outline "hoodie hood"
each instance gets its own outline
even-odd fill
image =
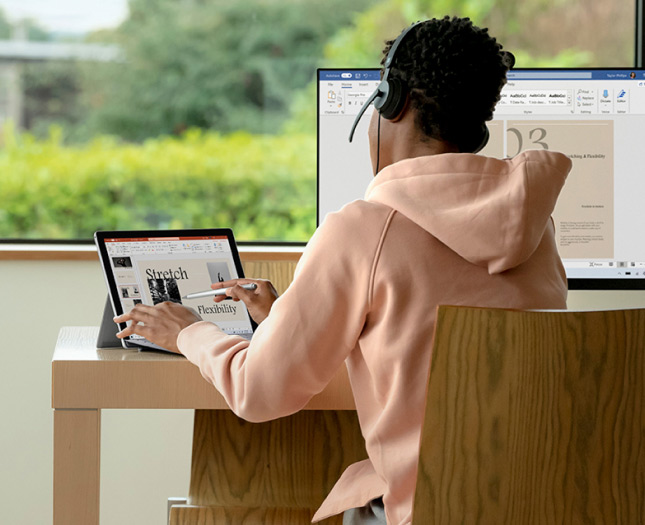
[[[367,189],[365,200],[383,204],[396,210],[414,222],[471,263],[488,268],[490,274],[499,273],[522,264],[530,257],[539,245],[571,166],[571,160],[561,153],[531,150],[510,159],[503,160],[472,154],[444,154],[407,159],[386,167],[376,176]]]

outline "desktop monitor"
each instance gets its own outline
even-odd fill
[[[528,149],[548,149],[562,152],[572,159],[573,167],[553,213],[559,250],[566,270],[570,289],[645,289],[645,78],[645,69],[594,69],[515,69],[508,72],[508,81],[503,90],[492,121],[488,122],[490,141],[480,154],[500,158],[510,157]],[[373,176],[368,147],[367,129],[373,108],[369,108],[357,127],[352,144],[347,139],[356,114],[379,83],[381,72],[377,69],[358,70],[320,69],[318,73],[318,173],[317,218],[319,224],[328,213],[339,209],[348,202],[362,198]]]

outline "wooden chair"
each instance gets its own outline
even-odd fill
[[[316,511],[343,471],[351,464],[367,457],[356,413],[352,411],[326,411],[306,410],[288,417],[265,423],[249,423],[224,410],[196,410],[188,505],[174,505],[170,511],[170,525],[308,525]],[[340,525],[342,516],[323,521],[323,525]]]
[[[630,524],[645,523],[645,309],[597,312],[531,312],[461,307],[439,307],[420,453],[420,461],[413,516],[414,525],[466,523],[507,524],[528,524],[593,523]]]
[[[351,464],[366,458],[365,444],[355,411],[305,410],[288,417],[260,424],[246,422],[227,410],[195,410],[190,484],[187,504],[173,505],[170,509],[169,525],[308,525],[317,509],[342,473]],[[280,294],[292,280],[296,261],[269,260],[247,260],[244,264],[246,276],[270,278]],[[322,521],[322,525],[341,525],[341,516]]]

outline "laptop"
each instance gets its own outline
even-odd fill
[[[166,301],[176,302],[192,308],[206,321],[213,322],[226,333],[250,339],[256,327],[243,302],[230,299],[215,303],[213,296],[187,298],[188,295],[211,290],[211,284],[244,277],[242,265],[232,231],[228,229],[187,229],[183,230],[155,230],[97,231],[94,236],[114,315],[120,315],[129,311],[137,304],[154,305]],[[131,335],[121,340],[123,347],[128,348],[167,350],[138,335]],[[126,329],[126,323],[120,323],[121,330]]]

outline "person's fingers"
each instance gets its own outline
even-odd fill
[[[237,286],[233,286],[226,289],[226,295],[216,296],[215,298],[216,302],[220,302],[224,300],[228,300],[239,301],[239,298],[235,290]]]
[[[115,323],[119,323],[126,322],[132,319],[130,313],[131,312],[128,312],[112,318]]]
[[[129,336],[135,334],[136,326],[135,322],[134,323],[129,325],[123,330],[120,331],[115,335],[119,338],[124,338]]]
[[[173,302],[164,302],[154,306],[140,305],[135,306],[129,313],[113,318],[117,323],[130,322],[128,326],[116,335],[121,339],[133,335],[139,335],[169,350],[177,352],[176,339],[181,330],[194,323],[202,320],[195,310]]]
[[[147,326],[136,322],[133,322],[121,331],[116,334],[117,338],[122,339],[131,335],[139,335],[144,337],[149,338],[152,332],[151,328]]]
[[[227,290],[227,294],[235,300],[241,300],[246,303],[252,302],[256,298],[258,289],[252,290],[247,290],[240,285],[245,283],[243,283],[239,283]]]
[[[124,330],[117,333],[117,337],[122,338],[132,335],[140,335],[147,338],[151,332],[151,329],[145,325],[146,321],[149,322],[153,320],[158,311],[158,307],[139,304],[133,307],[129,312],[113,318],[115,323],[131,322]]]
[[[239,283],[242,284],[250,284],[256,281],[251,279],[242,278],[238,279],[234,279],[215,283],[211,284],[211,288],[215,290],[223,288],[229,288],[234,286]]]
[[[273,303],[277,299],[278,294],[272,283],[266,279],[260,279],[240,278],[213,284],[212,289],[225,289],[226,295],[214,296],[213,301],[217,303],[227,300],[240,301],[244,302],[252,318],[259,323],[267,316]],[[243,284],[256,284],[255,290],[247,290],[242,287]]]
[[[211,284],[211,288],[215,290],[221,289],[223,288],[230,289],[238,284],[251,284],[256,281],[252,279],[243,278],[238,279],[234,279],[226,281]],[[228,289],[226,295],[220,295],[214,296],[214,302],[218,303],[231,298]]]
[[[254,279],[253,282],[257,286],[255,290],[245,290],[239,283],[227,290],[227,294],[235,300],[242,300],[245,304],[252,318],[258,323],[262,322],[267,316],[273,303],[276,299],[278,295],[270,281],[262,279]]]
[[[261,279],[256,281],[258,288],[257,294],[263,295],[266,293],[270,294],[274,297],[278,298],[278,293],[273,285],[270,280],[265,279]]]
[[[144,321],[146,317],[149,318],[154,315],[155,311],[155,307],[141,304],[137,304],[133,309],[126,313],[119,316],[113,318],[114,322],[119,323],[130,321]]]
[[[215,283],[210,286],[214,289],[219,289],[223,288],[226,289],[226,295],[220,295],[214,296],[214,302],[218,303],[231,298],[234,300],[240,300],[240,298],[234,291],[238,285],[256,284],[256,290],[264,280],[245,278],[240,278],[219,283]],[[251,293],[255,293],[252,290]]]

